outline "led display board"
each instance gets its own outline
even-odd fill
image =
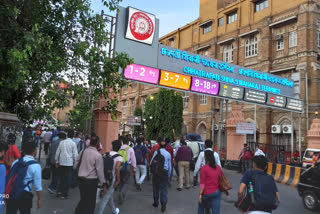
[[[214,81],[207,80],[194,77],[192,77],[192,85],[190,90],[194,92],[197,92],[212,95],[218,95],[219,89],[219,83]]]
[[[126,69],[124,71],[124,76],[125,78],[130,80],[134,80],[147,83],[156,84],[158,83],[159,75],[159,69],[157,69],[145,66],[134,64],[130,64],[132,65],[128,65]]]
[[[287,98],[282,96],[272,94],[268,94],[267,101],[267,105],[276,106],[276,107],[285,108],[286,104]]]
[[[235,99],[242,100],[244,95],[244,90],[243,88],[230,85],[225,84],[221,84],[220,87],[219,95],[223,97],[225,97]]]
[[[184,75],[171,72],[167,71],[161,70],[161,76],[159,84],[160,85],[168,87],[180,89],[185,90],[189,90],[191,82],[191,77],[189,76]]]
[[[303,111],[304,104],[303,100],[296,99],[292,98],[287,98],[287,101],[286,108],[289,109],[297,111]]]
[[[247,101],[258,103],[266,104],[264,103],[266,103],[266,99],[267,95],[265,92],[255,91],[256,90],[245,89],[245,93],[244,100]]]

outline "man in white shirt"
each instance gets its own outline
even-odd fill
[[[197,175],[202,166],[203,166],[207,163],[205,163],[204,151],[200,152],[200,153],[196,163],[194,173],[194,185],[198,184],[197,183]],[[220,160],[219,155],[218,153],[213,151],[213,142],[211,140],[207,139],[205,142],[205,151],[208,150],[214,152],[214,156],[216,164],[220,166],[221,168],[221,164]]]
[[[77,147],[75,142],[72,139],[74,135],[74,134],[73,130],[69,130],[68,133],[68,138],[61,141],[56,152],[55,158],[56,162],[56,166],[58,169],[58,173],[60,177],[59,179],[60,181],[58,188],[57,196],[62,198],[60,199],[65,199],[68,195],[69,186],[68,182],[69,174],[71,174],[72,170],[72,168],[78,155]]]

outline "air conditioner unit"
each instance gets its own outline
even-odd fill
[[[280,134],[281,132],[281,126],[279,125],[272,125],[272,126],[271,130],[273,134]]]
[[[214,130],[218,131],[219,129],[219,125],[217,124],[214,125]]]
[[[282,129],[284,134],[291,134],[292,132],[292,126],[290,125],[283,125]]]
[[[274,36],[274,40],[278,41],[276,40],[280,40],[284,37],[281,35],[276,35]]]

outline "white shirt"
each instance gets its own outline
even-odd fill
[[[208,149],[205,149],[205,151],[200,152],[199,156],[196,163],[194,172],[194,176],[196,176],[199,171],[203,165],[204,166],[206,164],[205,161],[204,152],[207,150],[212,151],[214,150],[210,148],[206,148]],[[217,166],[218,164],[221,168],[221,164],[219,156],[217,152],[214,152],[214,156],[216,164]]]
[[[78,152],[76,144],[72,139],[68,138],[62,141],[61,141],[58,147],[55,157],[56,163],[59,163],[59,165],[64,166],[73,166],[78,155]]]
[[[116,171],[116,164],[117,162],[121,162],[122,164],[123,160],[122,156],[117,156],[119,157],[114,158],[114,162],[113,169],[112,174],[113,172],[113,177],[116,178],[115,169]],[[118,153],[114,151],[111,151],[110,154],[112,156],[119,154]]]
[[[265,156],[265,154],[262,150],[258,149],[257,149],[254,156]]]

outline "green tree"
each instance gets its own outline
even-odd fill
[[[160,89],[154,100],[148,99],[145,106],[145,114],[144,116],[147,120],[147,124],[146,122],[147,128],[146,137],[150,139],[156,139],[157,137],[161,137],[173,139],[180,136],[183,122],[183,105],[181,93],[170,90],[164,89]],[[150,116],[152,116],[153,120],[149,120]]]
[[[67,96],[71,94],[76,98],[81,97],[84,89],[92,88],[91,101],[92,102],[102,97],[109,98],[105,110],[116,115],[116,108],[118,104],[117,98],[109,95],[110,88],[116,95],[127,83],[118,72],[119,67],[125,68],[132,61],[123,53],[117,54],[113,57],[108,56],[106,49],[108,45],[109,32],[107,27],[108,23],[102,15],[96,14],[90,9],[90,0],[22,0],[18,1],[6,0],[0,0],[0,7],[0,111],[15,113],[25,122],[48,114],[53,108],[62,108],[68,104]],[[111,10],[115,10],[121,0],[102,0],[105,6]],[[69,88],[61,91],[57,84],[68,81]]]
[[[142,108],[139,106],[135,108],[134,113],[133,115],[136,116],[140,116],[141,120],[142,124],[143,122],[142,119],[143,113]],[[143,132],[142,127],[142,125],[140,126],[134,126],[133,133],[134,131],[134,136],[141,136],[139,135]]]

